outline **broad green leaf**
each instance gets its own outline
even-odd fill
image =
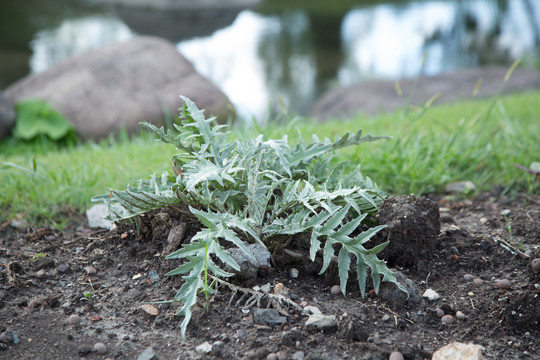
[[[16,105],[17,118],[14,130],[14,136],[21,139],[28,140],[32,139],[41,134],[46,135],[53,140],[58,140],[73,132],[73,128],[61,113],[53,109],[51,105],[45,101],[36,99],[20,100]]]

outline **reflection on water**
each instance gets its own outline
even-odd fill
[[[117,19],[107,15],[97,15],[80,18],[64,20],[57,28],[39,31],[31,42],[30,46],[33,52],[30,62],[30,67],[32,72],[40,72],[46,69],[52,65],[69,57],[82,52],[99,48],[110,43],[127,40],[134,35],[128,27]]]
[[[306,115],[318,95],[331,86],[345,85],[371,78],[396,78],[415,75],[419,72],[424,52],[429,52],[422,72],[430,75],[465,67],[496,64],[509,65],[515,58],[522,57],[530,64],[538,61],[540,29],[540,1],[522,0],[498,1],[494,0],[446,1],[441,0],[369,5],[356,8],[342,14],[314,14],[299,10],[260,15],[256,10],[242,10],[231,24],[208,35],[202,32],[196,37],[178,42],[177,49],[193,62],[198,71],[211,80],[227,94],[242,116],[264,118],[267,114],[269,103],[276,103],[280,97],[290,109]],[[136,32],[112,13],[102,11],[96,14],[67,18],[58,25],[38,31],[31,42],[32,55],[30,63],[33,72],[38,72],[71,55],[134,36]],[[153,14],[149,19],[157,19],[155,26],[159,26],[159,16]],[[181,34],[177,34],[177,39],[186,38]],[[182,31],[180,26],[174,31]]]
[[[257,115],[260,109],[265,109],[270,95],[264,79],[265,69],[257,54],[257,46],[263,34],[271,32],[273,28],[279,27],[279,22],[275,19],[264,18],[249,11],[241,12],[232,25],[224,29],[216,31],[212,36],[180,42],[178,46],[179,51],[194,64],[197,70],[211,80],[225,92],[240,114],[244,116]]]

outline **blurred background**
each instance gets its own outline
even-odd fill
[[[522,66],[540,69],[540,0],[353,1],[301,0],[225,0],[219,1],[199,0],[147,0],[160,6],[145,7],[145,0],[0,0],[0,90],[30,73],[37,73],[70,56],[138,35],[158,36],[173,42],[181,53],[193,63],[196,69],[219,87],[235,105],[240,117],[266,119],[281,100],[294,114],[307,115],[316,99],[328,88],[375,79],[396,79],[422,74],[433,75],[464,68],[492,65],[510,66],[515,59],[522,58]],[[423,68],[421,61],[426,51],[428,55]]]

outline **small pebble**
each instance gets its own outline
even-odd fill
[[[435,315],[436,313],[437,317],[442,318],[445,314],[443,310],[441,308],[437,307],[435,310]]]
[[[339,285],[335,285],[331,287],[330,293],[333,295],[337,295],[341,293],[341,289]]]
[[[302,351],[297,351],[299,352],[295,352],[292,356],[292,359],[295,360],[303,360],[305,356],[304,352]]]
[[[95,352],[97,352],[99,354],[105,354],[107,351],[106,345],[98,342],[99,343],[94,344],[93,348]]]
[[[5,331],[0,334],[0,343],[11,344],[9,343],[17,344],[19,341],[19,339],[15,332],[11,331]]]
[[[460,320],[464,320],[466,316],[465,315],[463,312],[459,311],[457,311],[456,314],[456,318]]]
[[[441,319],[442,322],[446,324],[450,324],[454,322],[454,317],[451,315],[444,315]]]
[[[299,271],[295,268],[291,268],[289,274],[292,279],[293,277],[293,279],[298,277],[299,273]]]
[[[270,293],[271,289],[271,284],[269,283],[266,284],[261,286],[260,289],[263,293]]]
[[[429,300],[434,301],[439,299],[440,297],[440,295],[438,293],[431,289],[428,289],[424,292],[423,297],[428,299]]]
[[[266,356],[266,360],[278,360],[278,355],[275,353],[270,353]]]
[[[479,278],[475,278],[473,281],[473,284],[478,286],[483,284],[484,281],[483,280]]]
[[[389,357],[389,360],[404,360],[403,354],[398,351],[395,351],[391,353]]]
[[[80,316],[77,314],[71,314],[67,320],[67,323],[70,325],[74,325],[79,323],[80,321]]]
[[[322,313],[318,307],[314,306],[305,306],[303,309],[305,313],[309,315],[316,314],[322,314]]]
[[[485,218],[483,217],[479,219],[479,223],[482,224],[486,224],[488,220]]]
[[[536,273],[540,272],[540,258],[534,258],[531,263],[531,267],[532,271]]]
[[[90,265],[88,267],[87,265],[84,269],[88,275],[96,274],[97,273],[97,269],[94,266]]]
[[[507,279],[501,279],[496,282],[495,285],[498,289],[505,289],[505,290],[513,288],[512,287],[512,282]]]
[[[202,354],[208,354],[210,353],[212,349],[212,345],[210,343],[206,342],[204,342],[196,347],[195,350],[197,353]]]
[[[468,281],[472,281],[474,278],[474,276],[470,274],[467,274],[463,275],[464,280]]]
[[[70,266],[66,264],[62,264],[57,267],[57,271],[60,273],[66,273],[70,268]]]

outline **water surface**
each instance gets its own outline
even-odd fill
[[[0,89],[29,73],[39,72],[70,56],[111,43],[146,34],[164,37],[176,44],[179,51],[195,64],[196,69],[223,90],[237,108],[241,116],[262,119],[268,116],[268,107],[277,106],[278,98],[293,112],[306,115],[319,95],[332,86],[351,84],[376,78],[387,79],[416,76],[420,71],[427,76],[468,67],[492,65],[509,65],[517,58],[523,58],[525,65],[534,66],[538,63],[540,28],[540,1],[514,0],[503,1],[489,0],[406,1],[355,5],[340,11],[314,11],[300,6],[267,10],[269,1],[251,9],[173,11],[165,12],[98,6],[86,1],[48,0],[21,2],[17,0],[2,0],[0,34]],[[422,68],[422,59],[427,51],[427,58]]]

